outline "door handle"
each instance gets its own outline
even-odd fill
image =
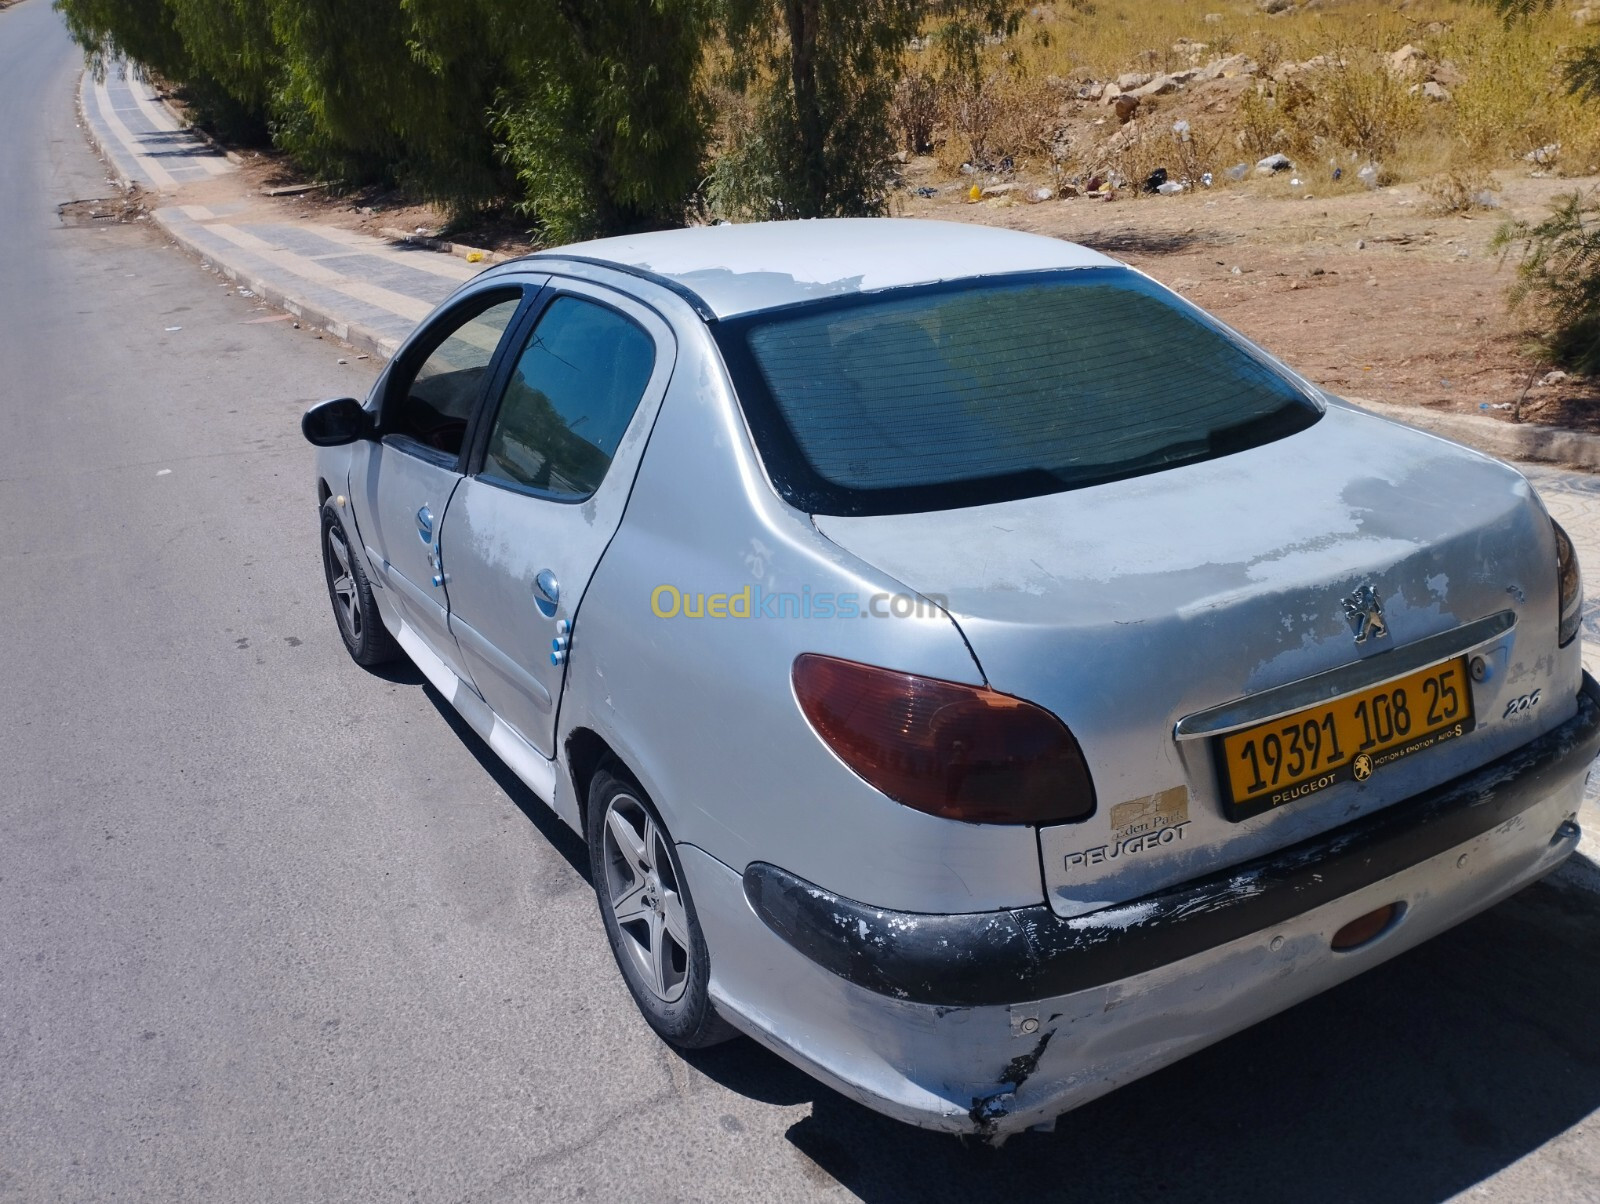
[[[419,536],[424,544],[429,546],[433,541],[433,517],[428,507],[424,505],[416,512],[416,518]]]
[[[559,586],[553,571],[547,568],[540,571],[535,578],[533,589],[536,604],[540,612],[547,618],[553,618],[556,612],[559,595]]]

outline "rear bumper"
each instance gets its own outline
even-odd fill
[[[743,876],[687,845],[681,851],[713,957],[712,996],[729,1021],[859,1102],[922,1127],[994,1137],[1039,1124],[1309,997],[1443,931],[1556,868],[1579,842],[1575,819],[1589,763],[1600,748],[1600,687],[1586,675],[1575,718],[1495,763],[1337,831],[1222,875],[1069,921],[1042,907],[970,916],[925,916],[884,911],[830,896],[770,866],[755,865]],[[1403,904],[1400,919],[1374,941],[1351,952],[1334,952],[1328,941],[1346,922],[1389,903]]]
[[[837,896],[770,864],[755,862],[744,871],[744,888],[752,908],[773,931],[817,964],[861,987],[902,1000],[950,1006],[980,1006],[1059,995],[1110,983],[1167,965],[1284,921],[1404,871],[1520,817],[1572,777],[1584,773],[1600,748],[1600,686],[1585,673],[1574,718],[1487,766],[1315,838],[1219,873],[1070,920],[1059,919],[1046,904],[1001,912],[931,915],[882,910]]]

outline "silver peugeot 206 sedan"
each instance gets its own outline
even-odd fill
[[[488,270],[453,294],[403,345],[364,402],[337,398],[309,410],[327,581],[342,639],[362,665],[405,654],[519,777],[588,843],[601,916],[623,978],[653,1029],[680,1048],[747,1034],[859,1102],[914,1124],[993,1139],[1039,1124],[1400,953],[1546,874],[1574,850],[1586,771],[1600,744],[1600,688],[1579,667],[1580,584],[1572,546],[1523,477],[1505,464],[1334,399],[1149,277],[1080,246],[1010,231],[879,219],[709,227],[610,239],[540,253]]]

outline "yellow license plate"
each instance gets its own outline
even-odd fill
[[[1348,695],[1223,736],[1220,740],[1224,804],[1229,819],[1238,820],[1307,797],[1344,780],[1364,781],[1396,761],[1467,733],[1473,726],[1472,695],[1465,656],[1370,689]]]

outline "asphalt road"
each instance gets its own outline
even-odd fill
[[[363,390],[371,373],[222,284],[140,224],[64,225],[56,205],[112,192],[71,115],[77,58],[45,0],[25,0],[0,16],[0,634],[0,1200],[875,1200],[941,1199],[1430,1201],[1469,1191],[1488,1199],[1600,1199],[1600,927],[1590,898],[1540,885],[1417,952],[1066,1118],[1054,1135],[1025,1134],[997,1153],[907,1129],[851,1104],[746,1041],[682,1059],[647,1032],[611,964],[577,844],[409,670],[374,677],[343,655],[321,584],[310,460],[295,421],[309,399]]]

